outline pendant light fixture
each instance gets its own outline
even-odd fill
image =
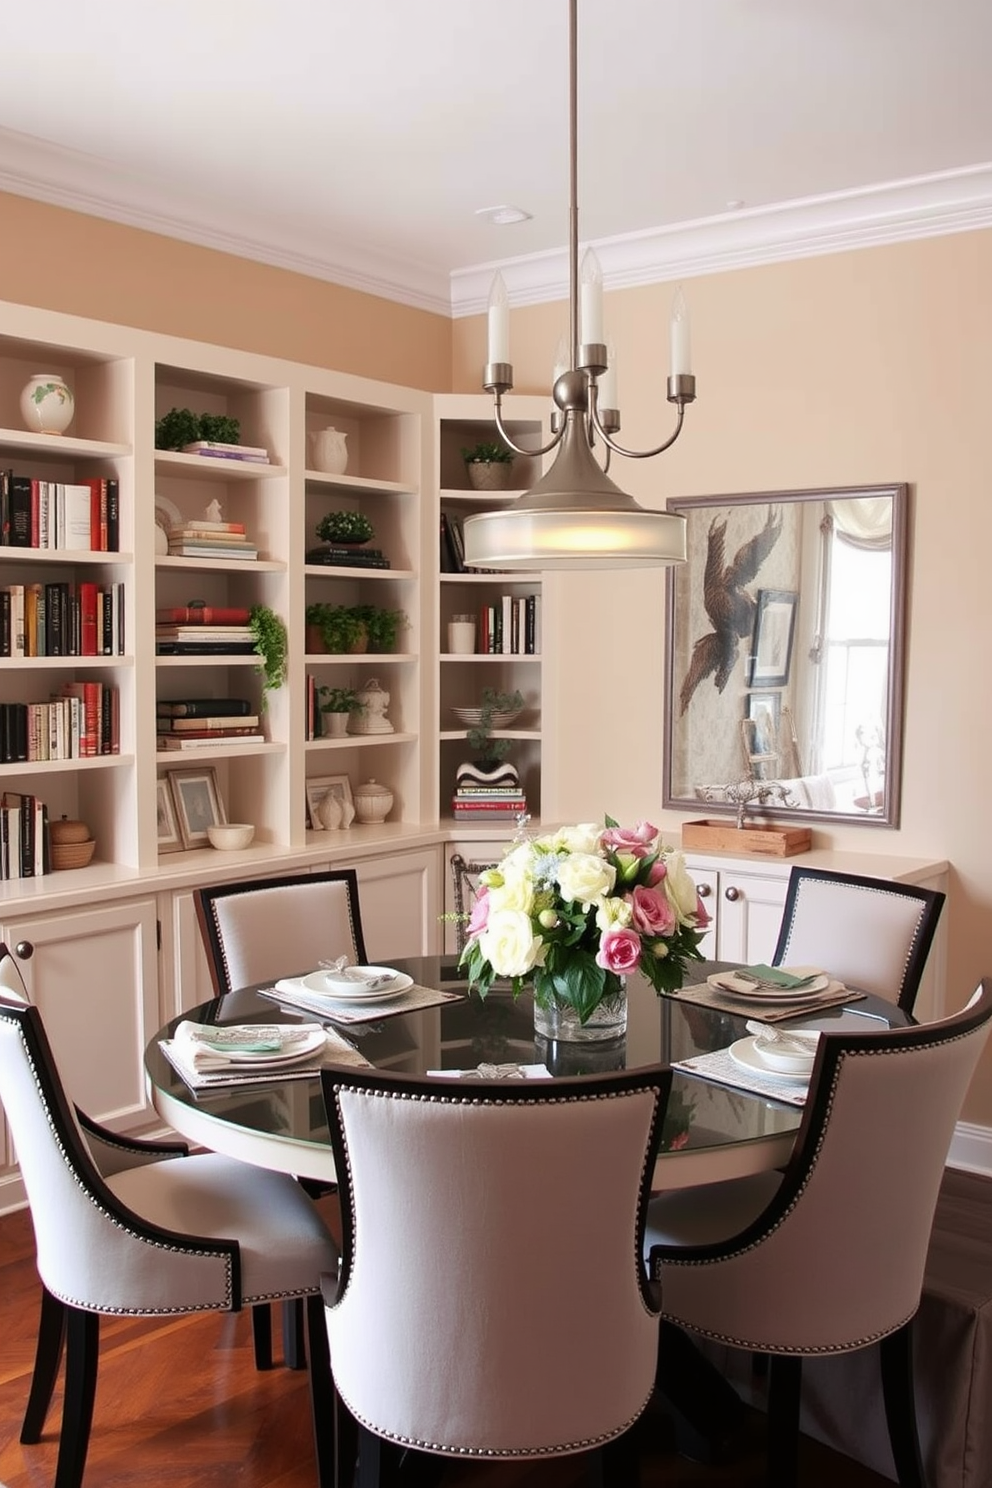
[[[570,355],[566,366],[554,379],[553,439],[539,450],[521,448],[509,435],[503,419],[502,398],[513,388],[513,369],[509,359],[509,304],[502,275],[496,274],[489,300],[489,342],[484,387],[493,394],[496,427],[505,443],[520,456],[542,456],[558,450],[551,468],[528,492],[505,508],[477,514],[463,521],[466,566],[511,570],[624,568],[669,565],[685,561],[685,520],[681,515],[645,510],[611,480],[593,452],[598,439],[604,447],[607,466],[611,452],[631,458],[650,458],[671,447],[681,432],[686,405],[695,399],[695,379],[690,370],[689,324],[682,290],[676,293],[671,322],[671,362],[666,398],[677,407],[677,423],[670,437],[655,448],[639,452],[624,448],[613,438],[621,423],[618,409],[604,406],[615,386],[614,370],[602,330],[602,272],[592,249],[584,255],[580,285],[578,251],[577,164],[577,0],[569,0],[569,147],[570,167],[569,276]]]

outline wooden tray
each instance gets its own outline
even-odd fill
[[[750,823],[741,828],[720,820],[701,820],[684,823],[681,835],[682,847],[778,857],[789,856],[809,850],[812,844],[812,833],[810,828],[781,826],[773,823]]]

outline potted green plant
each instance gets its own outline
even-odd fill
[[[357,692],[350,688],[327,686],[319,686],[317,690],[318,704],[322,717],[324,735],[331,737],[340,737],[346,734],[348,723],[352,714],[361,711],[363,706],[359,699]]]
[[[369,643],[364,618],[359,607],[315,603],[308,606],[305,611],[306,633],[306,649],[308,653],[357,654],[365,651]]]
[[[188,408],[173,408],[155,423],[155,448],[167,450],[182,450],[186,446],[200,440],[208,440],[218,443],[239,444],[241,436],[240,421],[230,416],[205,413],[199,414]]]
[[[407,622],[408,618],[403,610],[393,610],[368,605],[356,607],[355,612],[364,623],[368,637],[369,651],[387,653],[395,650],[399,630]]]
[[[471,487],[480,490],[507,490],[512,481],[514,454],[506,445],[498,442],[481,442],[472,447],[461,449]]]
[[[467,732],[467,740],[471,748],[477,752],[480,766],[500,763],[510,751],[512,740],[493,738],[493,732],[508,715],[513,716],[524,707],[524,697],[518,689],[510,692],[488,687],[483,689],[480,700],[478,720]]]
[[[374,528],[370,520],[362,511],[339,510],[326,513],[318,522],[315,530],[319,540],[335,545],[358,545],[369,541],[374,535]]]
[[[267,706],[267,692],[281,687],[286,677],[288,650],[287,630],[282,620],[269,606],[257,605],[250,608],[249,623],[255,642],[255,651],[262,659],[262,665],[256,669],[262,674],[261,710],[265,710]]]

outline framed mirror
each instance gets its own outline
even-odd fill
[[[737,812],[725,789],[744,780],[770,787],[765,811],[780,815],[893,827],[899,821],[908,507],[908,487],[899,485],[670,499],[667,508],[687,518],[687,563],[668,569],[664,805],[676,809]]]

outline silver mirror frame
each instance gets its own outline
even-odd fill
[[[769,808],[780,818],[891,828],[899,826],[901,795],[907,583],[909,555],[909,486],[900,484],[751,493],[668,499],[667,510],[688,517],[695,511],[710,512],[718,508],[750,506],[766,508],[793,503],[887,496],[892,498],[892,579],[890,597],[890,636],[886,717],[886,782],[884,804],[879,814],[799,807]],[[663,768],[663,807],[698,814],[736,815],[736,805],[719,801],[702,801],[694,789],[691,795],[676,794],[673,783],[674,740],[677,727],[678,686],[675,676],[676,657],[682,653],[682,641],[676,634],[676,585],[685,580],[692,562],[691,554],[687,564],[666,573],[665,705]],[[703,573],[689,573],[689,582],[702,584]]]

